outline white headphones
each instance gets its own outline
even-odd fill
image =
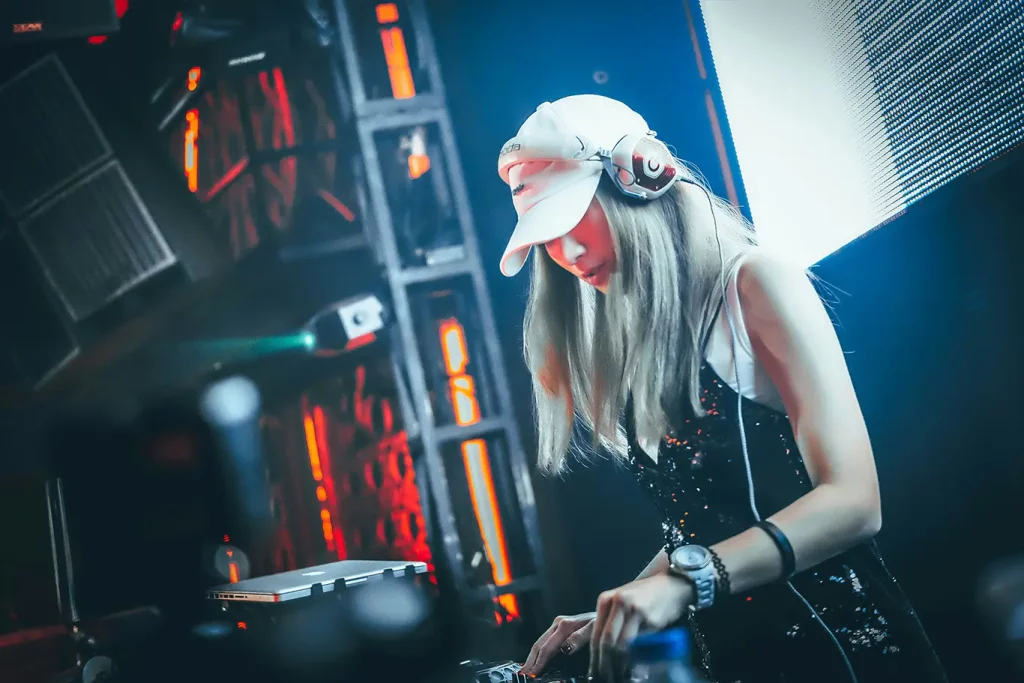
[[[625,195],[635,199],[649,201],[661,197],[678,181],[694,183],[693,177],[685,167],[678,163],[666,146],[656,138],[656,134],[652,131],[647,133],[633,133],[625,135],[610,149],[601,147],[580,136],[567,140],[563,138],[554,138],[547,140],[532,140],[527,145],[514,138],[504,145],[499,156],[499,175],[508,183],[508,170],[515,164],[527,161],[601,161],[606,172],[618,189]]]

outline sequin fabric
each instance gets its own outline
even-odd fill
[[[756,522],[750,509],[746,472],[736,416],[737,394],[705,364],[700,373],[706,417],[683,419],[680,427],[662,439],[656,463],[635,444],[631,411],[627,416],[631,465],[640,486],[652,497],[662,515],[665,549],[669,552],[684,544],[712,545],[746,530]],[[886,568],[873,542],[854,548],[793,578],[792,584],[815,609],[843,648],[860,682],[913,681],[917,683],[944,682],[946,678],[921,625],[898,584]],[[847,667],[827,632],[790,588],[778,583],[719,600],[711,609],[689,617],[698,662],[708,679],[720,683],[795,683],[851,680]],[[787,416],[744,398],[743,413],[759,512],[765,519],[812,489]]]

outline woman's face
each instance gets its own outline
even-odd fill
[[[544,248],[555,263],[601,292],[606,294],[611,274],[617,271],[617,260],[611,230],[603,210],[595,197],[581,220],[567,235],[544,244]]]

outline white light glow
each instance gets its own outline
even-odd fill
[[[900,189],[880,109],[872,88],[862,45],[852,15],[833,7],[824,11],[819,0],[701,0],[701,7],[748,201],[759,239],[768,249],[807,267],[893,216],[893,193]]]

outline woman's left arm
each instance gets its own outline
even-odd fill
[[[811,567],[873,537],[882,525],[878,482],[869,436],[837,336],[817,292],[804,272],[755,253],[739,268],[738,285],[743,317],[754,353],[779,390],[814,489],[769,518],[789,539],[795,554],[797,571]],[[729,573],[732,591],[741,592],[779,579],[783,570],[780,552],[764,530],[753,528],[713,546]]]
[[[755,253],[739,268],[738,285],[742,314],[755,356],[768,373],[782,396],[800,452],[815,488],[769,518],[786,536],[794,551],[797,571],[812,567],[876,535],[881,524],[878,483],[870,441],[842,351],[826,310],[805,273]],[[677,620],[696,597],[690,582],[665,573],[632,582],[602,594],[598,600],[591,654],[591,672],[607,673],[613,668],[614,652],[622,650],[642,628],[661,628]],[[784,567],[779,549],[764,530],[754,527],[712,546],[728,572],[732,593],[739,593],[780,580]]]

